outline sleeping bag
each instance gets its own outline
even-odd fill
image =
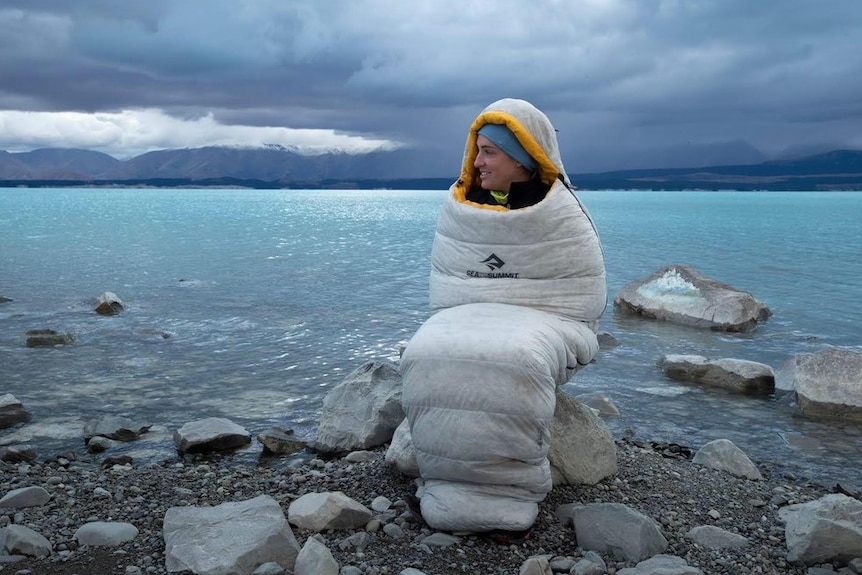
[[[563,167],[553,126],[543,113],[523,100],[503,99],[486,108],[470,126],[461,177],[451,188],[440,213],[431,254],[430,299],[432,315],[414,334],[401,357],[402,402],[411,432],[423,485],[419,493],[422,516],[432,528],[454,531],[524,530],[534,524],[539,504],[552,487],[548,452],[557,386],[566,382],[578,367],[589,363],[597,352],[596,325],[606,306],[605,270],[600,242],[589,214],[575,194]],[[551,187],[541,201],[520,210],[468,201],[468,191],[479,182],[475,166],[477,133],[485,123],[505,124],[538,165],[538,176]]]

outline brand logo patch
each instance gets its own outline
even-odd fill
[[[488,272],[484,272],[473,270],[467,270],[466,275],[470,277],[491,278],[518,278],[519,273],[503,273],[498,271],[506,264],[498,255],[492,253],[489,257],[479,262],[485,264],[490,271]]]
[[[492,253],[489,257],[481,261],[492,271],[502,268],[506,263],[496,255]]]

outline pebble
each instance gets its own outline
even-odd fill
[[[516,575],[529,557],[546,557],[557,574],[567,572],[589,555],[591,563],[606,562],[608,575],[635,564],[578,549],[572,526],[563,524],[555,514],[560,505],[600,502],[625,503],[661,523],[669,545],[668,553],[685,558],[688,564],[712,575],[778,574],[805,575],[806,568],[786,564],[783,525],[777,520],[777,508],[790,502],[808,502],[829,492],[828,488],[760,466],[764,481],[752,481],[695,465],[685,459],[664,457],[650,449],[621,440],[618,444],[619,473],[595,486],[557,486],[540,505],[539,517],[528,538],[501,544],[484,535],[439,533],[416,521],[404,506],[404,497],[415,493],[416,483],[393,470],[383,460],[384,450],[372,450],[373,459],[363,452],[360,462],[314,459],[298,468],[237,464],[224,456],[187,461],[174,460],[138,468],[134,464],[102,470],[99,456],[85,453],[72,460],[12,465],[0,463],[0,496],[13,489],[29,486],[49,487],[52,498],[47,505],[0,513],[0,527],[13,522],[27,525],[49,539],[56,550],[50,558],[27,558],[5,571],[46,575],[76,573],[118,573],[128,575],[166,575],[161,522],[168,507],[183,505],[210,505],[250,498],[259,493],[274,496],[286,510],[291,501],[306,493],[338,490],[378,512],[363,529],[355,531],[318,533],[339,563],[342,575],[397,575],[408,569],[428,574],[457,573]],[[78,545],[72,535],[84,522],[109,520],[133,523],[140,533],[134,540],[107,551]],[[757,542],[758,550],[705,550],[686,537],[688,530],[714,521]],[[293,529],[300,546],[314,534]]]

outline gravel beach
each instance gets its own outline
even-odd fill
[[[89,455],[56,457],[49,461],[1,465],[0,495],[19,487],[42,486],[51,493],[51,501],[39,507],[0,510],[0,528],[12,522],[27,526],[49,539],[54,551],[50,557],[10,561],[12,557],[0,557],[0,572],[18,575],[130,575],[166,573],[162,524],[166,510],[173,506],[210,506],[267,494],[279,501],[286,513],[291,501],[308,492],[340,491],[366,506],[379,495],[392,501],[402,536],[396,538],[372,527],[367,536],[348,540],[352,532],[328,532],[320,534],[342,569],[352,565],[365,575],[398,574],[409,566],[429,575],[458,574],[516,575],[526,558],[537,555],[553,556],[558,570],[574,564],[585,552],[577,547],[573,528],[560,523],[555,510],[566,503],[620,502],[658,521],[669,543],[667,554],[679,556],[708,575],[771,573],[806,574],[807,568],[787,564],[784,528],[776,513],[781,506],[815,500],[832,489],[761,464],[762,481],[752,481],[691,463],[684,452],[676,455],[664,447],[628,438],[617,441],[619,473],[594,486],[557,486],[540,506],[539,518],[528,536],[517,539],[465,534],[451,547],[429,547],[418,542],[433,532],[410,513],[403,498],[414,493],[415,483],[384,462],[385,449],[376,450],[369,461],[352,463],[342,458],[325,461],[317,458],[293,469],[277,469],[273,466],[238,464],[230,455],[172,459],[153,466],[106,465]],[[121,521],[133,524],[140,532],[134,540],[118,547],[79,547],[74,538],[75,529],[89,521]],[[685,536],[692,527],[711,524],[746,537],[751,544],[741,549],[708,550]],[[603,556],[610,574],[634,564]],[[315,534],[292,528],[300,545]]]

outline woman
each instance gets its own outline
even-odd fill
[[[544,113],[523,100],[503,99],[487,107],[473,122],[468,133],[461,176],[451,189],[439,216],[431,257],[430,297],[433,314],[418,330],[405,349],[401,363],[403,386],[402,399],[424,485],[419,493],[422,516],[431,527],[456,531],[525,530],[535,521],[539,503],[552,488],[548,452],[557,386],[565,383],[578,367],[589,363],[597,352],[596,325],[606,306],[605,270],[598,235],[586,210],[575,195],[562,164],[554,128]]]
[[[517,209],[532,205],[542,200],[550,187],[538,178],[537,164],[521,145],[510,129],[503,124],[486,124],[477,131],[477,154],[473,164],[478,172],[480,186],[471,188],[467,194],[467,199],[480,204],[503,205],[510,209]]]

